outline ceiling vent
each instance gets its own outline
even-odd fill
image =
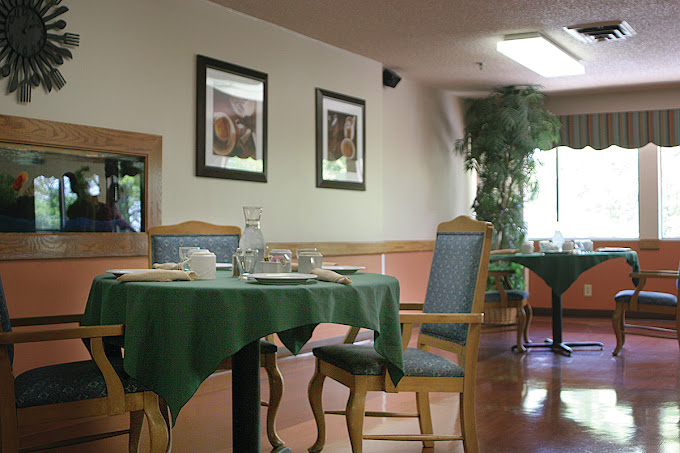
[[[612,22],[605,22],[564,27],[564,30],[575,38],[585,43],[605,42],[614,41],[621,41],[636,34],[634,30],[624,21],[616,21]]]

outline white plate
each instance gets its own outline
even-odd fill
[[[313,274],[295,273],[254,273],[249,275],[249,277],[255,279],[258,283],[279,285],[284,284],[297,284],[304,283],[311,279],[316,279],[317,275]]]
[[[219,270],[231,270],[233,266],[232,263],[216,263],[216,269]]]
[[[323,269],[330,270],[342,275],[348,275],[353,274],[359,270],[367,269],[365,266],[359,266],[337,265],[326,265],[321,267]]]
[[[624,247],[602,247],[597,249],[597,251],[602,252],[619,252],[630,251],[631,249],[632,248]]]
[[[109,273],[116,275],[114,276],[118,277],[125,274],[134,274],[148,272],[152,272],[157,270],[159,269],[111,269],[104,272]]]

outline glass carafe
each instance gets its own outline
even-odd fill
[[[245,250],[250,249],[257,250],[257,255],[255,272],[260,272],[261,267],[260,262],[264,260],[265,242],[263,234],[260,228],[260,222],[262,211],[262,207],[244,206],[243,209],[245,217],[245,229],[244,229],[239,242],[239,248],[245,251]]]

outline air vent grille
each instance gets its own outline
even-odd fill
[[[623,21],[617,21],[613,22],[608,22],[588,24],[564,27],[564,30],[578,40],[587,43],[603,42],[616,41],[620,41],[630,37],[636,34],[627,22]]]

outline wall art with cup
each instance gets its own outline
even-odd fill
[[[317,187],[359,190],[365,190],[365,101],[345,95],[317,88],[316,93],[316,153]]]
[[[267,74],[200,55],[197,58],[196,176],[200,176],[266,182],[267,166]]]

